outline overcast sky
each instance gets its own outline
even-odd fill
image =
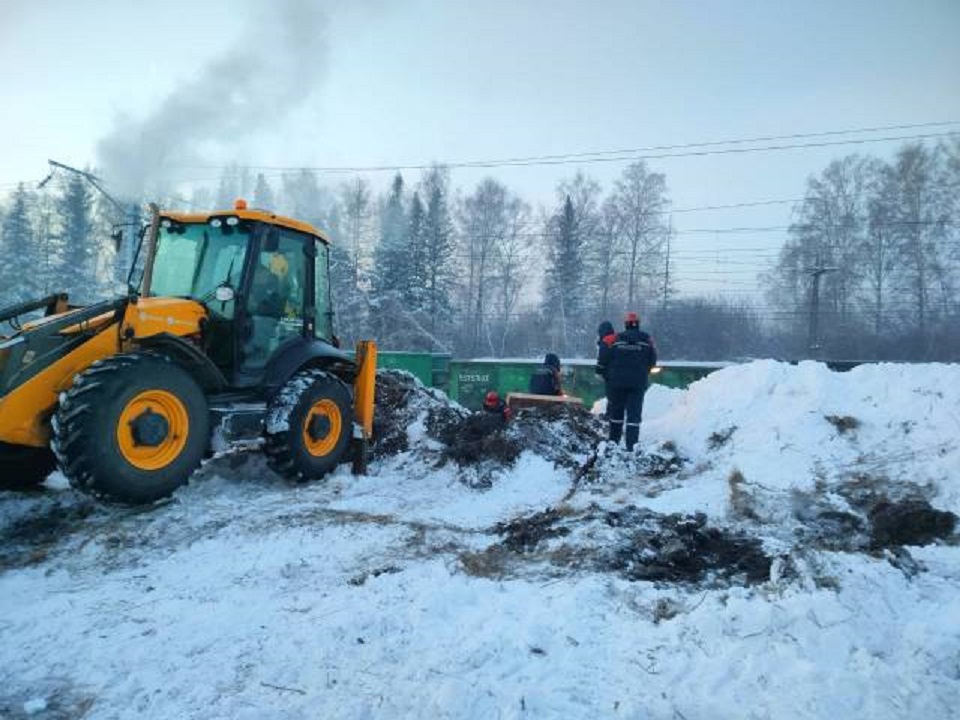
[[[959,0],[750,2],[603,1],[382,1],[325,3],[326,22],[303,21],[319,40],[282,78],[254,77],[257,88],[284,84],[286,95],[266,92],[256,131],[248,134],[228,123],[191,149],[191,165],[219,166],[228,161],[271,166],[390,165],[557,154],[960,119],[960,4]],[[268,30],[276,9],[264,16],[260,0],[166,0],[162,3],[127,0],[0,0],[0,75],[5,103],[0,118],[0,192],[16,181],[43,178],[47,157],[78,165],[98,165],[97,143],[113,131],[120,116],[144,120],[228,53],[264,52],[283,44]],[[897,142],[857,146],[656,160],[649,164],[666,173],[675,207],[685,207],[801,196],[805,179],[834,157],[856,151],[888,155]],[[467,189],[485,174],[493,174],[534,203],[551,202],[556,181],[581,167],[608,188],[624,164],[598,164],[454,170],[454,184]],[[674,222],[681,230],[788,223],[789,205],[758,208],[683,214]],[[780,243],[784,234],[740,235],[679,234],[678,250]],[[181,182],[216,176],[216,171],[174,166],[166,172]],[[958,126],[879,133],[883,136],[960,130]],[[380,187],[388,176],[372,173],[369,179]]]

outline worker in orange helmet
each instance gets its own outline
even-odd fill
[[[506,422],[510,420],[512,415],[512,411],[505,401],[499,397],[498,393],[494,389],[487,392],[484,400],[483,409],[487,413],[498,415]]]
[[[657,363],[657,351],[653,338],[647,333],[640,330],[640,318],[636,312],[628,312],[625,317],[625,330],[617,334],[613,344],[600,343],[598,365],[604,368],[607,391],[607,415],[609,423],[609,439],[617,444],[623,436],[628,450],[632,450],[638,440],[641,421],[643,397],[648,385],[649,372]]]

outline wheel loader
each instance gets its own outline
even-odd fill
[[[261,445],[271,468],[290,479],[307,480],[328,474],[352,451],[356,470],[362,468],[372,426],[376,344],[362,340],[353,356],[341,349],[334,332],[329,270],[329,239],[310,224],[248,207],[239,199],[232,210],[193,214],[162,211],[151,205],[151,222],[142,230],[126,294],[84,307],[73,307],[62,293],[0,310],[0,323],[9,323],[13,333],[0,339],[0,483],[22,485],[40,482],[57,466],[75,488],[108,500],[134,504],[162,499],[187,482],[202,460],[214,451],[245,440]],[[30,321],[21,319],[42,310],[46,314]]]

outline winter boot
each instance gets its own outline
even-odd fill
[[[609,440],[615,444],[619,444],[622,436],[623,428],[623,422],[611,420],[609,423]]]

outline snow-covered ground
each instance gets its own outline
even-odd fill
[[[439,466],[421,420],[409,427],[410,450],[376,461],[369,476],[356,478],[343,469],[323,483],[292,487],[271,474],[254,454],[212,461],[169,502],[145,510],[102,507],[64,488],[54,475],[45,493],[0,495],[0,717],[69,718],[688,718],[949,718],[960,704],[960,550],[955,539],[905,548],[870,545],[869,510],[884,500],[924,499],[936,508],[960,513],[960,365],[875,365],[836,374],[813,362],[794,366],[764,361],[723,369],[683,391],[654,387],[648,392],[642,436],[647,462],[604,447],[577,472],[526,450],[512,466],[495,471],[490,490],[468,488],[456,463]],[[634,581],[608,561],[610,546],[634,537],[642,507],[658,513],[705,513],[709,526],[759,541],[772,562],[763,581],[711,572],[691,580]],[[552,530],[530,540],[499,525],[549,509]],[[648,458],[680,455],[683,465],[653,473]],[[506,541],[519,537],[529,544],[520,550]]]

